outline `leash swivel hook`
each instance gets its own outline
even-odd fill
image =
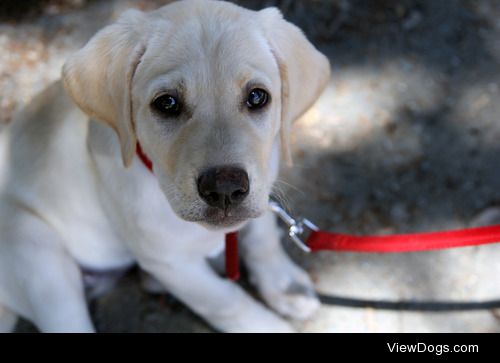
[[[311,253],[311,248],[307,244],[302,238],[307,229],[309,232],[309,234],[314,231],[319,231],[319,228],[313,223],[309,220],[305,218],[294,218],[288,213],[275,201],[271,200],[269,203],[270,210],[277,214],[278,217],[287,225],[288,229],[288,235],[293,242],[303,251],[307,253]]]

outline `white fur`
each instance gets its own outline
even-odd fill
[[[33,321],[40,330],[48,332],[91,332],[93,328],[85,302],[81,268],[100,270],[123,268],[137,263],[164,287],[219,330],[232,332],[255,331],[293,331],[288,322],[251,297],[237,285],[217,275],[207,262],[207,257],[222,246],[225,231],[240,229],[243,256],[254,282],[268,305],[283,316],[301,319],[308,317],[319,307],[309,277],[286,256],[281,246],[274,217],[266,209],[271,187],[277,176],[280,144],[287,141],[288,124],[306,110],[318,96],[328,79],[328,61],[310,45],[298,29],[283,20],[276,10],[253,12],[228,3],[203,0],[187,0],[169,5],[149,14],[129,10],[117,23],[102,30],[65,64],[63,79],[69,98],[59,81],[39,95],[0,136],[0,330],[11,330],[17,314]],[[250,196],[237,211],[239,220],[224,219],[206,220],[204,216],[207,207],[199,197],[193,181],[203,167],[236,163],[248,170],[251,186]],[[192,116],[182,120],[161,120],[151,112],[150,101],[163,88],[179,87],[179,81],[183,87],[183,96]],[[258,117],[241,108],[240,101],[245,80],[256,80],[270,91],[273,103]],[[134,154],[137,138],[154,163],[155,175],[151,174]]]

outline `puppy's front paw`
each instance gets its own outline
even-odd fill
[[[298,320],[305,320],[310,318],[320,308],[320,303],[316,295],[314,287],[308,275],[291,261],[286,255],[260,264],[252,269],[252,280],[259,290],[266,303],[283,316]]]

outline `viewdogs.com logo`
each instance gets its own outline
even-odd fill
[[[454,345],[452,346],[444,344],[440,345],[434,345],[423,343],[409,344],[401,345],[397,343],[386,343],[390,353],[432,353],[437,355],[441,355],[444,353],[450,353],[455,352],[459,353],[478,352],[478,345]]]

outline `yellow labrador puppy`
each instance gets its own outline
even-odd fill
[[[0,330],[11,330],[18,316],[24,316],[45,332],[90,332],[94,330],[86,305],[82,270],[103,271],[127,267],[136,263],[216,329],[231,332],[258,331],[292,331],[291,325],[283,318],[307,319],[319,306],[308,276],[289,259],[282,249],[274,217],[268,211],[268,197],[277,175],[280,151],[288,159],[287,141],[291,122],[313,104],[329,80],[329,64],[296,27],[285,21],[275,7],[256,12],[225,2],[205,0],[187,0],[171,4],[149,13],[129,9],[117,22],[101,30],[64,65],[62,81],[45,90],[0,136]],[[217,275],[207,262],[207,257],[223,244],[225,231],[241,230],[242,255],[254,281],[268,307],[258,302],[237,285]],[[153,175],[135,154],[138,141],[154,165]]]

